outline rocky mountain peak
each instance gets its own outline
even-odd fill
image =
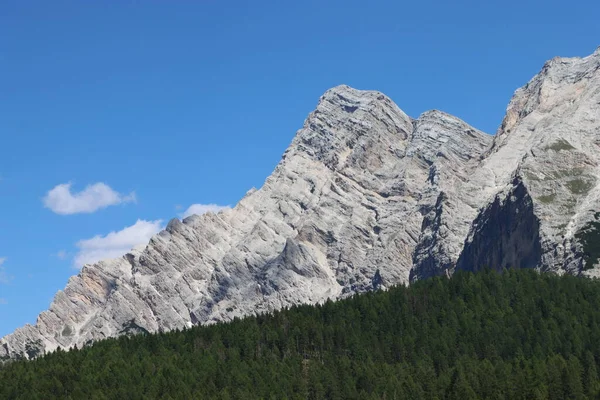
[[[119,258],[85,266],[56,296],[49,309],[40,314],[35,326],[27,325],[0,340],[0,359],[20,357],[31,358],[60,347],[81,346],[107,337],[171,329],[220,321],[303,303],[315,303],[437,275],[451,274],[457,269],[479,270],[482,266],[535,268],[565,273],[598,275],[600,255],[594,244],[600,239],[600,189],[598,183],[600,176],[600,51],[586,58],[552,59],[527,85],[516,91],[496,136],[487,135],[455,117],[433,109],[412,120],[387,97],[376,91],[361,91],[341,84],[324,94],[261,189],[251,189],[233,209],[170,221],[166,229],[153,237],[147,246]]]
[[[385,136],[390,142],[405,141],[409,137],[412,127],[410,118],[403,112],[386,96],[379,92],[358,90],[345,85],[340,85],[329,90],[321,97],[316,109],[307,118],[302,129],[298,131],[290,147],[284,156],[288,156],[290,152],[301,151],[316,160],[321,161],[333,169],[341,167],[351,154],[356,152],[355,146],[359,144],[364,146],[368,140],[383,141]],[[377,129],[379,137],[371,137],[376,123],[382,124],[382,129]]]
[[[577,57],[568,58],[556,57],[546,62],[540,72],[535,76],[523,87],[516,91],[508,106],[506,115],[496,135],[499,142],[503,141],[504,135],[511,132],[517,123],[534,111],[541,113],[555,112],[564,113],[571,105],[585,99],[582,92],[588,85],[590,80],[598,79],[598,70],[600,66],[600,53],[597,49],[593,54],[583,58]]]

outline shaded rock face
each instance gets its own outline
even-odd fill
[[[600,204],[600,51],[586,58],[553,59],[524,87],[516,91],[496,136],[482,133],[457,118],[439,111],[429,111],[412,120],[382,93],[339,86],[327,91],[299,130],[274,171],[260,190],[252,189],[233,209],[173,220],[141,250],[133,251],[121,258],[84,266],[56,296],[48,311],[41,312],[35,325],[26,325],[0,340],[0,359],[31,358],[60,347],[66,348],[120,335],[162,331],[199,324],[207,324],[302,303],[315,303],[437,275],[449,275],[457,268],[475,270],[485,265],[495,268],[514,266],[593,276],[598,275],[595,216]]]
[[[534,206],[525,186],[521,181],[516,180],[508,193],[497,195],[494,201],[482,210],[473,223],[473,228],[466,242],[463,250],[456,264],[456,269],[476,272],[483,268],[491,268],[499,271],[510,268],[534,268],[540,265],[541,257],[540,222],[534,211]]]

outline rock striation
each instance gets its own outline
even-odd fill
[[[251,189],[233,209],[170,221],[165,230],[154,236],[145,248],[134,250],[120,258],[84,266],[56,296],[49,309],[40,314],[35,325],[26,325],[0,340],[0,359],[32,358],[60,347],[68,348],[119,335],[162,331],[216,322],[302,303],[316,303],[438,275],[448,275],[459,269],[520,267],[591,276],[599,275],[600,203],[600,50],[585,58],[554,58],[532,80],[516,92],[496,136],[488,135],[441,111],[428,111],[415,120],[410,118],[382,93],[337,86],[324,94],[261,189]]]

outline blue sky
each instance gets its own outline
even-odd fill
[[[362,89],[377,89],[387,94],[412,117],[432,108],[444,110],[491,134],[496,130],[512,93],[554,56],[586,56],[600,44],[600,2],[511,1],[493,2],[302,1],[298,2],[266,1],[20,1],[4,0],[0,12],[0,337],[35,318],[83,261],[120,252],[130,244],[144,240],[173,217],[183,214],[193,203],[202,212],[202,205],[234,205],[250,187],[260,187],[324,90],[343,83]]]

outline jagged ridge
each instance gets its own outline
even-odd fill
[[[297,134],[275,170],[260,190],[252,190],[231,210],[173,221],[141,251],[134,251],[121,258],[85,266],[56,297],[49,310],[41,313],[35,326],[26,326],[0,340],[0,357],[33,357],[60,346],[68,347],[130,332],[167,330],[195,324],[214,322],[300,303],[311,303],[451,272],[457,267],[466,268],[488,261],[505,263],[514,231],[524,224],[506,224],[506,230],[493,229],[496,220],[525,211],[530,221],[539,221],[539,228],[521,232],[533,245],[521,247],[518,254],[528,262],[520,266],[575,273],[582,271],[586,255],[576,237],[592,218],[598,206],[598,130],[600,126],[600,51],[586,58],[552,59],[532,81],[515,93],[498,133],[494,138],[441,111],[429,111],[413,121],[382,93],[339,86],[326,92]],[[597,274],[594,267],[584,273]],[[482,254],[495,254],[484,260]]]

